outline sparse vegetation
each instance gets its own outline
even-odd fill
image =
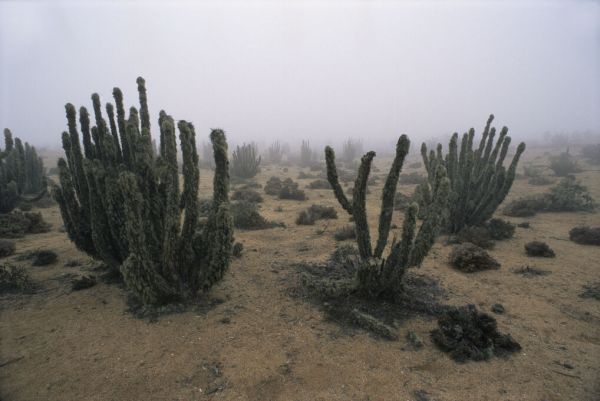
[[[236,201],[244,201],[256,203],[264,202],[262,196],[256,191],[252,189],[248,188],[242,188],[233,192],[232,197],[231,195],[231,200]]]
[[[518,162],[525,149],[525,143],[520,143],[508,168],[504,167],[503,163],[508,152],[511,139],[508,135],[508,127],[503,127],[494,145],[494,140],[496,133],[495,127],[491,127],[494,116],[490,114],[485,127],[478,148],[473,148],[475,133],[473,128],[463,135],[459,151],[458,136],[457,132],[451,138],[447,155],[443,156],[441,143],[437,148],[437,152],[432,149],[429,153],[425,142],[422,146],[421,152],[430,182],[434,182],[438,164],[446,168],[451,184],[451,191],[448,204],[449,208],[446,228],[449,233],[457,233],[465,227],[480,225],[491,218],[508,193],[513,183]]]
[[[298,183],[294,182],[289,178],[282,181],[281,186],[279,190],[277,196],[278,194],[279,199],[292,200],[296,200],[303,201],[308,199],[304,191],[300,189]]]
[[[281,223],[271,222],[264,218],[259,212],[258,207],[255,203],[247,201],[238,201],[232,203],[231,208],[233,217],[233,221],[235,228],[250,230],[255,230],[266,229],[281,226]]]
[[[45,222],[40,212],[25,212],[13,211],[12,213],[4,214],[0,214],[0,238],[18,238],[22,237],[26,234],[44,233],[49,231],[51,227],[48,223]]]
[[[273,164],[281,164],[283,157],[283,150],[279,141],[275,141],[269,146],[268,151],[268,161]]]
[[[356,239],[355,225],[346,225],[337,229],[334,233],[334,238],[338,241],[343,241],[352,239],[352,240]]]
[[[308,184],[307,188],[314,189],[331,189],[331,186],[327,180],[322,179],[318,179]]]
[[[273,176],[269,178],[269,179],[264,187],[264,190],[266,194],[271,195],[278,195],[282,187],[283,182],[280,178]]]
[[[62,136],[66,159],[59,159],[60,186],[54,186],[53,194],[58,202],[68,235],[78,248],[113,269],[121,272],[126,287],[145,305],[163,304],[195,297],[200,290],[206,290],[221,279],[229,264],[231,251],[233,226],[228,200],[229,178],[226,140],[223,130],[213,130],[210,136],[214,152],[215,167],[213,187],[213,204],[206,221],[200,222],[198,202],[199,176],[198,158],[193,124],[182,120],[178,122],[182,160],[183,189],[180,193],[178,170],[175,120],[163,111],[159,118],[160,141],[157,158],[152,150],[150,126],[145,80],[137,78],[140,109],[131,108],[128,119],[125,115],[122,92],[117,87],[113,91],[116,107],[116,122],[113,105],[109,103],[106,108],[110,126],[104,118],[99,96],[95,93],[92,97],[96,125],[90,128],[90,120],[86,107],[81,107],[79,114],[80,126],[83,137],[83,150],[81,146],[75,106],[67,104],[66,109],[69,132],[64,132]]]
[[[310,146],[309,141],[303,140],[301,145],[300,152],[300,158],[299,162],[301,167],[311,167],[315,163],[317,158],[316,153]]]

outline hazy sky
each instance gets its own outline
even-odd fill
[[[158,111],[163,108],[177,119],[192,120],[202,141],[212,127],[224,127],[231,141],[283,139],[293,144],[304,138],[325,141],[359,136],[368,140],[389,140],[405,133],[415,140],[481,127],[490,111],[496,115],[498,125],[508,125],[513,138],[547,131],[600,129],[600,3],[588,1],[414,2],[366,1],[294,2],[118,2],[9,2],[0,0],[0,127],[10,127],[14,134],[37,144],[57,144],[66,125],[64,103],[91,106],[90,95],[97,91],[105,102],[110,100],[113,86],[122,88],[128,105],[138,105],[135,78],[140,75],[146,78],[155,136]]]

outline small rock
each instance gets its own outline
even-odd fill
[[[504,309],[503,305],[496,303],[491,306],[491,311],[497,314],[503,314],[505,311],[505,307]]]

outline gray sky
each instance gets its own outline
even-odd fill
[[[489,112],[495,113],[497,125],[509,125],[511,135],[519,139],[545,131],[600,130],[600,3],[587,1],[419,2],[339,1],[323,2],[128,2],[0,2],[0,127],[10,127],[15,135],[39,145],[58,144],[61,132],[65,130],[64,103],[91,106],[90,94],[97,91],[108,102],[114,85],[123,89],[128,105],[137,105],[136,76],[146,77],[154,129],[159,110],[163,108],[177,119],[192,120],[201,139],[206,138],[211,127],[224,127],[231,141],[283,139],[293,144],[306,137],[317,141],[340,140],[349,137],[388,141],[406,132],[414,141],[482,126]]]

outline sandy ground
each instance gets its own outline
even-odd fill
[[[432,400],[446,401],[487,400],[526,401],[600,400],[600,301],[578,297],[584,284],[600,281],[600,247],[578,245],[568,240],[568,232],[574,225],[600,225],[600,213],[548,213],[525,219],[507,218],[513,222],[530,221],[532,229],[518,228],[513,239],[498,242],[491,253],[502,265],[501,269],[468,275],[452,269],[447,262],[450,249],[439,240],[418,273],[437,279],[445,292],[444,303],[458,305],[472,303],[488,313],[492,304],[502,303],[507,313],[496,316],[501,331],[510,333],[522,346],[522,352],[505,359],[457,364],[433,346],[428,333],[437,326],[434,319],[414,318],[398,326],[399,341],[384,341],[360,330],[348,331],[328,321],[317,306],[288,295],[293,262],[325,260],[337,245],[332,232],[349,221],[330,190],[306,190],[310,199],[304,202],[279,200],[265,194],[261,212],[266,218],[286,222],[287,228],[236,232],[236,238],[246,247],[242,258],[234,260],[224,280],[209,293],[205,308],[160,317],[156,322],[136,318],[126,311],[126,295],[120,286],[101,283],[86,291],[70,292],[69,274],[82,274],[82,267],[63,267],[71,259],[87,260],[58,229],[62,226],[57,207],[41,210],[54,229],[46,234],[30,235],[17,241],[18,253],[43,247],[59,252],[59,262],[48,267],[33,267],[21,261],[42,289],[31,295],[7,295],[0,298],[0,397],[1,401],[66,400],[254,400],[258,401],[415,400],[416,390],[425,390]],[[294,221],[298,212],[314,203],[336,206],[340,218],[332,221],[320,221],[314,226],[297,226]],[[553,260],[526,257],[523,245],[530,240],[545,240],[557,253]],[[577,176],[600,201],[600,171],[584,171]],[[263,184],[271,175],[297,177],[298,170],[266,167],[257,179]],[[415,331],[426,344],[420,351],[403,350],[407,331]],[[382,181],[369,194],[370,221],[375,227]],[[527,278],[512,271],[526,265],[549,270],[552,274]],[[509,198],[549,188],[528,186],[526,180],[517,180]],[[206,198],[211,186],[210,172],[202,170],[201,187]],[[303,188],[312,180],[298,180]],[[414,186],[400,186],[408,194]],[[383,172],[386,163],[376,160]],[[402,222],[398,212],[394,220]]]

